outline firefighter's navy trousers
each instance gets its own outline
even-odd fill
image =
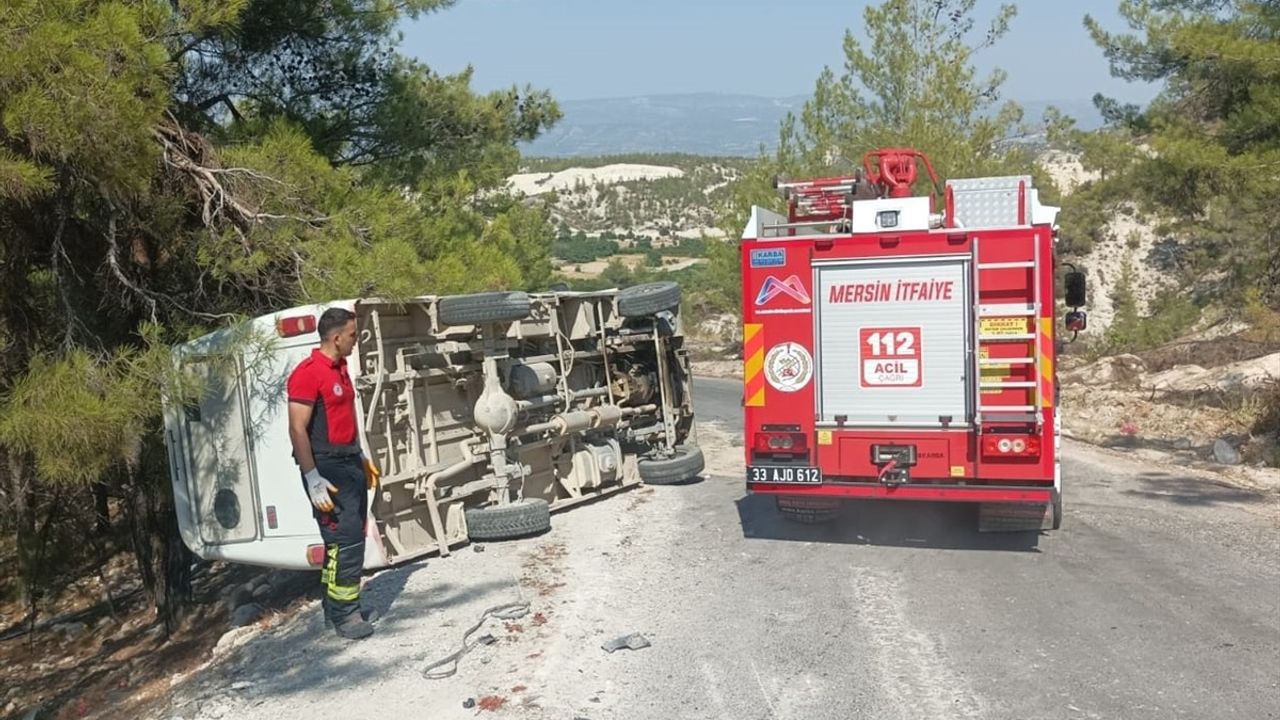
[[[323,603],[327,619],[337,625],[347,622],[360,609],[360,583],[363,570],[368,496],[366,475],[360,455],[345,452],[333,453],[318,451],[314,456],[317,468],[322,476],[339,489],[332,497],[335,509],[326,513],[313,508],[326,552],[321,578],[325,595]]]

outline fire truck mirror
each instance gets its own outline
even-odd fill
[[[1084,273],[1077,271],[1071,271],[1066,274],[1064,279],[1065,293],[1065,304],[1070,307],[1077,308],[1087,305],[1086,277]]]

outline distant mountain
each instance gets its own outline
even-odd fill
[[[1024,122],[1029,123],[1040,123],[1044,116],[1045,111],[1052,106],[1068,116],[1076,119],[1079,128],[1085,130],[1097,129],[1103,125],[1103,118],[1091,101],[1087,99],[1066,100],[1044,100],[1018,101],[1024,112]]]
[[[561,101],[564,118],[547,134],[521,148],[524,154],[537,157],[596,156],[636,153],[682,153],[718,156],[755,156],[762,146],[772,148],[777,141],[779,125],[788,112],[799,112],[808,96],[776,98],[708,93]],[[1079,120],[1081,127],[1088,129],[1100,125],[1100,118],[1089,100],[1023,101],[1027,123],[1038,122],[1047,106],[1054,105]]]
[[[536,156],[592,156],[634,153],[684,153],[700,155],[747,156],[758,154],[761,145],[772,146],[777,140],[779,124],[788,112],[800,110],[806,97],[776,98],[706,93],[702,94],[662,95],[590,100],[573,100],[560,102],[565,117],[549,133],[521,149],[526,154]]]

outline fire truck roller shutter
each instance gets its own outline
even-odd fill
[[[876,427],[910,426],[931,427],[943,425],[962,426],[972,417],[971,364],[972,327],[968,256],[920,259],[906,258],[867,259],[819,266],[817,291],[821,421],[832,422],[841,415],[849,425]]]

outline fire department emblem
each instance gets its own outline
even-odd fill
[[[344,390],[341,384],[335,383],[333,386],[333,392],[335,396],[340,397],[344,395]]]
[[[813,359],[807,349],[796,343],[787,342],[773,347],[766,356],[764,364],[764,371],[769,384],[781,392],[797,392],[809,384],[813,374]]]
[[[768,276],[762,286],[755,300],[756,306],[763,306],[767,305],[777,298],[784,295],[803,306],[811,304],[811,298],[799,276],[794,274],[781,281],[775,276]]]

